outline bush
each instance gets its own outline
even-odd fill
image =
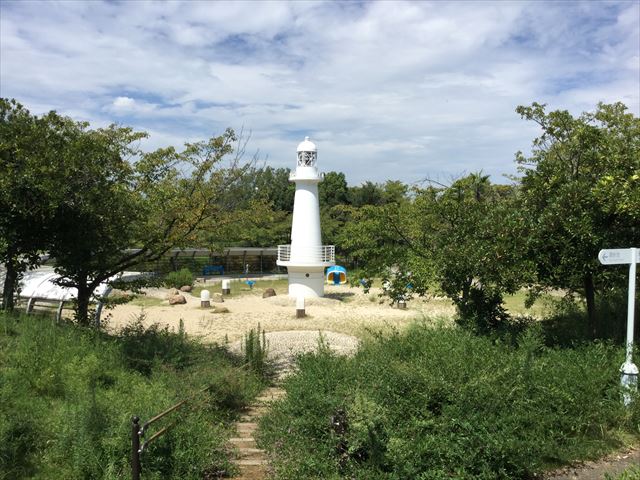
[[[182,270],[171,272],[165,275],[164,279],[164,283],[165,287],[170,288],[176,288],[178,289],[186,285],[193,286],[195,280],[194,276],[189,269],[185,268],[180,269]]]
[[[142,458],[144,479],[198,479],[231,469],[225,447],[230,431],[229,421],[262,389],[261,379],[240,367],[241,362],[219,347],[202,345],[182,334],[174,334],[155,325],[147,328],[138,323],[113,336],[67,324],[56,326],[49,319],[33,316],[19,318],[0,314],[0,361],[2,376],[0,384],[0,479],[38,478],[43,479],[73,479],[78,478],[109,479],[130,478],[131,417],[136,414],[144,421],[209,384],[213,386],[209,392],[200,394],[179,411],[158,423],[157,429],[179,420],[171,430],[151,445]],[[155,425],[149,433],[157,431]]]
[[[527,329],[513,346],[485,337],[477,337],[462,330],[415,326],[407,332],[386,337],[380,336],[365,344],[353,359],[338,357],[325,350],[299,358],[299,373],[285,381],[286,396],[261,423],[260,443],[274,455],[277,478],[437,479],[446,478],[484,479],[527,479],[544,470],[573,460],[596,456],[620,445],[622,432],[640,433],[640,427],[636,420],[640,411],[640,398],[629,412],[621,405],[617,371],[624,356],[622,349],[601,342],[570,349],[545,348],[540,331]]]

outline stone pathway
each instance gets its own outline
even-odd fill
[[[285,395],[285,391],[278,387],[269,387],[255,400],[253,404],[246,409],[240,419],[235,425],[236,429],[236,437],[231,438],[230,442],[235,449],[236,453],[236,457],[232,462],[239,467],[240,474],[234,479],[239,480],[263,480],[267,478],[268,470],[268,460],[265,451],[257,448],[256,442],[254,436],[257,429],[257,422],[262,415],[267,412],[272,402],[281,398]]]

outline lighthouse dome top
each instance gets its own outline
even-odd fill
[[[309,137],[307,136],[304,141],[299,144],[297,148],[297,165],[300,167],[311,167],[315,166],[317,158],[317,148],[315,144],[309,140]]]
[[[308,136],[306,136],[304,140],[305,141],[300,142],[297,148],[297,152],[303,152],[301,151],[312,152],[317,152],[317,148],[315,144],[311,141],[310,141]]]

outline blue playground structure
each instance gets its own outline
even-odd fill
[[[339,266],[332,266],[327,269],[326,274],[326,278],[327,282],[336,285],[345,284],[347,281],[347,271],[345,267]]]

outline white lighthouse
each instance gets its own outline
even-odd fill
[[[333,245],[322,245],[318,193],[318,183],[323,179],[316,166],[317,156],[317,149],[315,144],[305,136],[305,140],[298,145],[296,170],[290,174],[289,180],[295,182],[296,186],[292,224],[291,245],[278,245],[278,265],[287,267],[289,283],[289,296],[297,298],[320,297],[324,295],[324,269],[335,264],[335,249]]]

